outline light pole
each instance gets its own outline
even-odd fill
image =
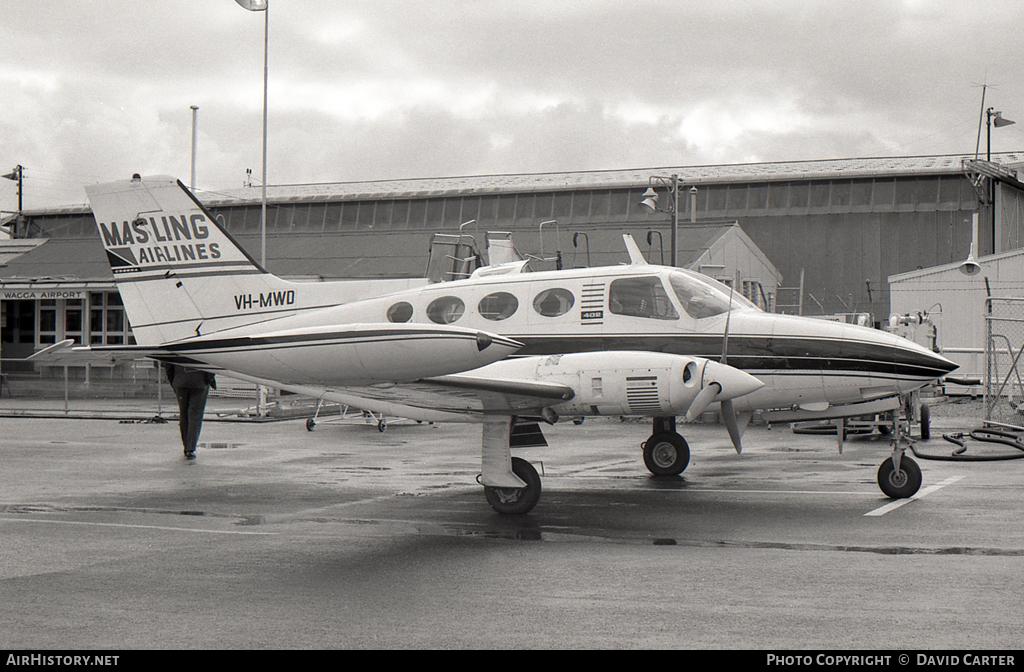
[[[3,178],[17,182],[17,212],[11,237],[18,238],[20,223],[22,218],[23,202],[23,172],[24,168],[19,164],[13,169],[11,173],[2,176]],[[24,237],[24,232],[21,233]]]
[[[995,111],[993,107],[986,108],[987,142],[986,161],[991,162],[991,129],[994,124],[998,128],[1004,126],[1013,125],[1015,121],[1003,118],[1001,111]],[[996,180],[989,177],[989,201],[992,212],[992,228],[994,249],[998,247],[996,239]]]
[[[677,173],[667,177],[661,176],[650,176],[649,181],[649,186],[643,195],[643,200],[638,204],[654,212],[665,212],[671,215],[672,224],[670,246],[670,266],[677,266],[678,231],[679,219],[679,192],[681,185]],[[671,203],[664,209],[657,206],[659,197],[654,187],[657,183],[667,188],[672,199]],[[691,223],[696,221],[696,202],[697,186],[692,186],[689,190],[691,201]]]
[[[197,118],[198,106],[193,105],[189,107],[192,111],[192,135],[191,158],[191,167],[190,190],[194,192],[196,185],[196,163],[197,141]]]
[[[1004,126],[1013,125],[1015,121],[1003,118],[1001,111],[996,111],[991,107],[986,109],[987,123],[987,147],[986,160],[991,162],[991,129],[994,124],[998,128]]]
[[[266,196],[267,174],[267,124],[268,78],[269,12],[267,0],[235,0],[239,5],[250,11],[263,11],[265,20],[264,59],[263,105],[263,131],[262,154],[262,185],[261,208],[261,266],[266,267],[266,213],[267,201]]]

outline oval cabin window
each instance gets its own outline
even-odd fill
[[[478,305],[478,312],[484,318],[493,321],[499,321],[507,319],[513,315],[518,309],[518,299],[513,295],[506,292],[498,292],[489,295],[483,298]]]
[[[570,291],[560,288],[551,288],[543,291],[536,296],[533,302],[533,306],[537,313],[543,316],[550,317],[556,317],[566,313],[574,306],[574,296]]]
[[[411,304],[407,302],[399,302],[390,307],[387,312],[387,319],[393,323],[402,323],[409,322],[413,314],[413,308]]]
[[[429,304],[426,311],[429,319],[433,322],[440,324],[450,324],[456,322],[463,314],[465,310],[465,304],[461,299],[451,296],[447,296],[436,299]]]

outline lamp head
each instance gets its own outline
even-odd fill
[[[1001,111],[995,111],[993,118],[993,123],[997,128],[1014,124],[1015,121],[1003,118]]]
[[[968,258],[959,266],[960,272],[968,276],[973,276],[979,274],[983,268],[976,262],[974,255],[974,247],[972,242]]]
[[[657,211],[658,195],[652,187],[648,187],[648,189],[642,194],[643,198],[639,205],[649,209],[650,211],[655,212]]]

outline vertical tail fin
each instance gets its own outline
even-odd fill
[[[145,345],[154,345],[253,322],[289,311],[295,304],[294,285],[268,273],[216,223],[213,217],[179,180],[166,176],[135,178],[86,188],[103,245],[137,341]]]

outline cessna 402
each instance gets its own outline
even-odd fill
[[[909,341],[877,330],[813,319],[766,313],[710,278],[684,270],[646,264],[631,238],[625,237],[631,265],[530,273],[522,261],[480,268],[468,279],[427,285],[373,298],[355,297],[345,283],[294,283],[272,276],[239,247],[183,184],[171,177],[135,178],[87,188],[97,225],[138,345],[68,348],[68,340],[35,354],[36,359],[64,357],[84,350],[111,358],[145,356],[189,365],[321,399],[416,420],[482,422],[482,483],[488,503],[499,513],[522,514],[531,511],[540,498],[540,477],[527,461],[511,456],[510,435],[517,418],[537,418],[553,423],[560,417],[627,414],[653,417],[653,434],[643,445],[645,463],[654,474],[680,474],[689,463],[689,446],[676,429],[676,416],[692,421],[708,409],[720,409],[735,449],[741,451],[741,435],[755,410],[767,410],[768,420],[848,417],[897,409],[900,397],[951,372],[956,364]],[[878,484],[890,498],[910,497],[920,488],[922,472],[897,440],[892,455],[879,466]]]

